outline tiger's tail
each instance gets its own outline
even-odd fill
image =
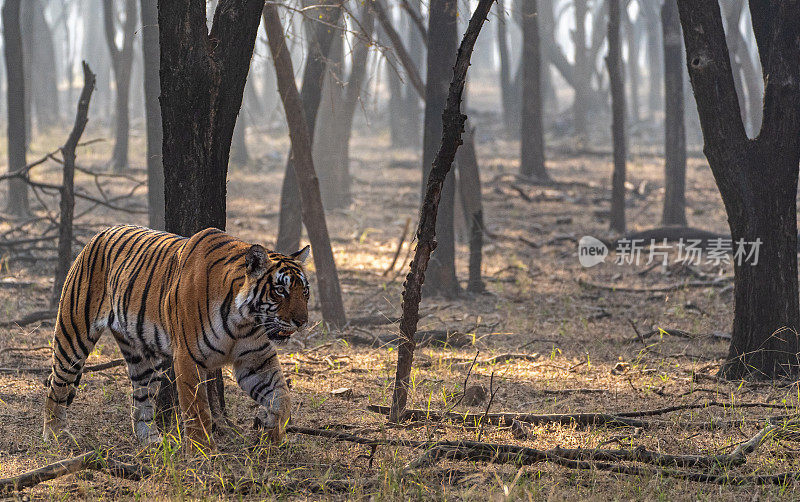
[[[86,359],[93,349],[101,332],[95,322],[100,305],[92,301],[91,288],[99,284],[91,284],[94,266],[102,266],[103,259],[97,255],[101,240],[98,236],[81,252],[73,264],[66,278],[57,313],[53,343],[53,356],[51,372],[47,379],[48,390],[45,402],[43,435],[45,440],[55,439],[64,428],[67,408],[73,401],[81,378]]]

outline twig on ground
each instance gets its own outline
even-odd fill
[[[603,425],[616,426],[647,427],[646,423],[632,418],[599,413],[551,414],[545,414],[539,415],[535,414],[513,413],[490,413],[485,418],[491,424],[503,424],[510,425],[513,420],[536,424],[553,423],[585,425]],[[478,424],[485,419],[483,414],[458,413],[452,412],[442,413],[431,410],[407,409],[402,418],[406,420],[410,419],[447,420]],[[385,415],[390,411],[388,407],[376,405],[368,405],[367,410]]]
[[[24,326],[36,322],[55,319],[57,311],[53,310],[43,310],[39,311],[35,311],[15,320],[0,322],[0,326],[15,326],[13,325]]]
[[[151,475],[150,470],[142,465],[125,463],[114,459],[95,451],[91,451],[75,457],[59,461],[31,471],[26,472],[16,476],[0,479],[0,493],[7,493],[32,487],[40,483],[88,469],[106,472],[111,475],[125,479],[138,481]]]
[[[581,286],[589,288],[598,289],[616,292],[646,293],[659,292],[670,292],[683,289],[690,288],[719,287],[724,287],[729,283],[723,280],[711,281],[690,281],[682,283],[665,286],[644,288],[607,285],[594,283],[579,279],[578,282]]]

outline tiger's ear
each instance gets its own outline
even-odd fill
[[[250,247],[247,252],[245,257],[246,271],[248,276],[261,277],[264,273],[266,271],[269,260],[266,249],[262,245],[255,244]]]
[[[290,255],[291,258],[303,263],[306,261],[310,253],[310,246],[306,245],[305,247],[298,251]]]

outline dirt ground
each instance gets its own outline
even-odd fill
[[[713,401],[726,404],[645,417],[643,427],[588,426],[549,424],[531,426],[527,439],[514,438],[510,427],[420,420],[398,427],[366,409],[369,404],[389,405],[396,357],[394,345],[383,340],[399,333],[396,324],[350,326],[339,334],[324,331],[314,290],[311,325],[281,350],[281,361],[293,384],[293,425],[329,429],[372,438],[475,440],[539,448],[645,448],[666,454],[723,454],[754,435],[771,416],[792,414],[800,402],[800,388],[794,381],[769,384],[719,381],[714,375],[726,353],[732,314],[731,266],[649,266],[646,251],[639,266],[614,264],[614,253],[603,264],[587,269],[579,265],[576,241],[583,235],[608,238],[610,158],[602,153],[570,151],[570,140],[549,136],[548,165],[558,187],[526,185],[515,178],[519,146],[491,126],[496,117],[474,118],[483,180],[483,201],[489,234],[484,251],[485,294],[423,299],[421,329],[447,332],[446,343],[430,343],[417,350],[409,406],[434,411],[451,410],[467,386],[481,385],[492,395],[490,412],[563,413],[590,412],[622,413]],[[130,385],[123,367],[86,373],[68,418],[76,442],[53,448],[41,440],[44,368],[48,367],[52,320],[19,327],[6,322],[47,306],[54,262],[11,259],[8,254],[0,272],[0,440],[0,477],[8,477],[94,448],[148,466],[154,473],[143,481],[128,481],[89,471],[47,482],[24,493],[34,499],[316,499],[619,500],[638,499],[689,500],[796,499],[798,485],[720,486],[672,478],[645,464],[643,475],[572,469],[542,462],[529,466],[446,460],[425,468],[402,470],[423,452],[408,447],[370,447],[293,433],[278,447],[270,446],[250,429],[255,407],[226,372],[229,414],[244,432],[218,437],[218,451],[205,458],[186,458],[171,435],[160,448],[140,449],[129,428]],[[349,318],[399,316],[402,284],[411,244],[405,241],[395,270],[387,272],[406,219],[416,222],[420,181],[418,152],[391,149],[385,127],[360,127],[351,147],[354,201],[350,209],[331,211],[328,220]],[[251,127],[248,139],[253,162],[230,173],[228,232],[268,246],[274,242],[286,137]],[[645,131],[630,141],[628,228],[638,230],[658,226],[663,195],[663,159],[651,148],[636,146],[650,139]],[[687,190],[689,224],[722,233],[727,230],[721,202],[705,160],[696,156],[689,159]],[[796,443],[770,438],[739,467],[708,466],[704,472],[732,475],[771,474],[798,469]],[[102,226],[122,222],[146,224],[146,216],[98,208],[80,219],[78,238],[84,240]],[[112,145],[102,142],[79,151],[79,165],[101,170]],[[102,363],[121,357],[112,337],[104,335],[87,364]],[[56,133],[32,145],[31,160],[60,144]],[[123,194],[134,181],[114,178],[101,180],[110,194]],[[134,167],[143,168],[143,137],[134,135],[131,152]],[[460,241],[456,265],[465,285],[468,248]],[[485,413],[489,398],[472,407],[459,402],[452,411]],[[59,180],[55,163],[38,171],[38,179]],[[534,355],[530,358],[481,362],[504,353]],[[685,337],[660,334],[644,337],[655,328],[683,330]],[[146,195],[140,189],[126,204],[143,209]],[[81,173],[77,184],[90,192],[95,180]],[[632,292],[597,288],[592,285],[638,288]],[[17,224],[0,218],[0,233]],[[714,284],[702,287],[680,287],[692,281]],[[743,407],[742,403],[768,403],[773,407]],[[105,132],[90,128],[86,140]]]

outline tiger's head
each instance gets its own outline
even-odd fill
[[[245,282],[237,298],[237,307],[247,306],[257,325],[265,327],[269,338],[276,341],[285,341],[297,330],[308,322],[309,284],[302,267],[310,252],[310,247],[306,246],[302,249],[290,255],[285,255],[267,250],[260,245],[251,245],[245,256]]]

